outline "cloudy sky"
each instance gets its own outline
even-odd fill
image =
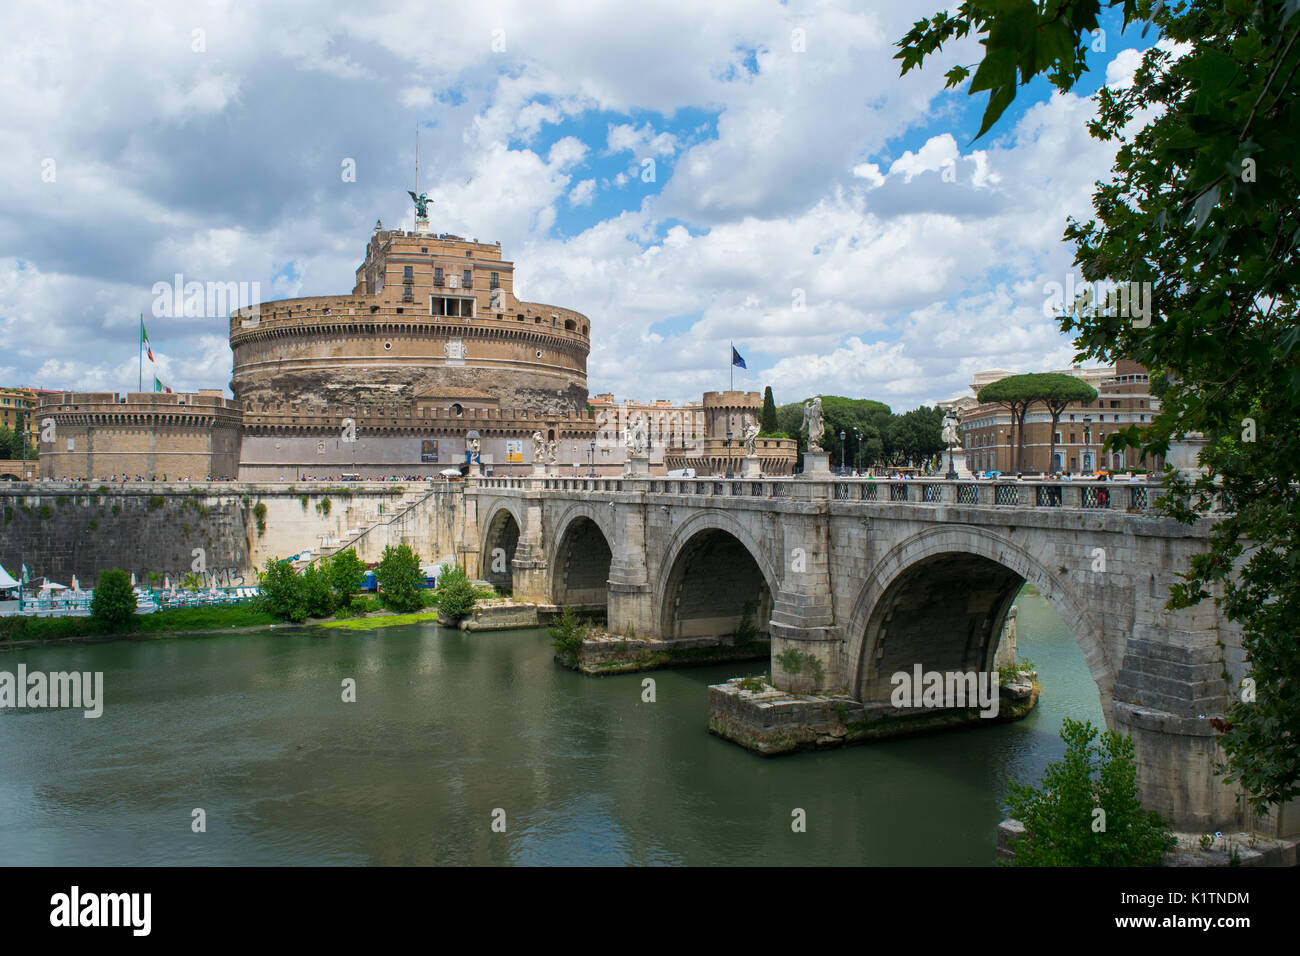
[[[818,393],[876,398],[899,410],[964,393],[978,369],[1039,370],[1069,366],[1074,350],[1043,311],[1045,282],[1063,283],[1073,257],[1060,238],[1068,215],[1088,216],[1093,182],[1108,175],[1115,147],[1087,137],[1096,87],[1128,78],[1148,40],[1110,20],[1080,94],[1059,96],[1041,81],[1026,89],[992,134],[972,143],[986,96],[942,90],[947,67],[980,58],[971,40],[900,79],[893,46],[916,19],[935,13],[942,0],[718,0],[341,3],[6,3],[0,30],[0,384],[111,390],[136,389],[139,315],[144,311],[159,378],[176,389],[229,386],[230,356],[223,317],[153,317],[155,282],[259,282],[262,299],[350,292],[373,223],[411,227],[416,129],[420,130],[421,187],[431,194],[433,228],[503,244],[521,298],[575,308],[593,319],[589,389],[634,398],[687,400],[728,384],[729,341],[747,358],[736,387],[773,386],[779,403]]]

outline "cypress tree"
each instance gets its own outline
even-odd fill
[[[760,420],[760,426],[763,434],[778,431],[778,423],[775,405],[771,385],[765,387],[763,408]]]

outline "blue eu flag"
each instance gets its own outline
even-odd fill
[[[733,345],[731,349],[732,355],[731,365],[734,367],[748,368],[743,358]]]

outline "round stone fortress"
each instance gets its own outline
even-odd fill
[[[729,473],[739,466],[744,421],[756,420],[762,401],[756,392],[707,395],[708,431],[698,408],[641,408],[605,404],[600,413],[588,403],[587,370],[591,329],[589,318],[575,310],[519,300],[514,294],[514,264],[501,257],[500,245],[429,232],[423,219],[414,231],[385,230],[377,223],[350,294],[287,299],[240,308],[230,315],[233,402],[216,393],[51,394],[36,411],[43,430],[39,463],[43,478],[97,478],[117,474],[272,481],[438,476],[451,467],[466,471],[472,460],[489,474],[526,475],[538,468],[616,475],[628,467],[627,435],[636,421],[649,426],[655,470],[691,466],[705,473]],[[789,473],[796,456],[791,439],[760,439],[755,458],[767,474]],[[221,405],[218,418],[195,416],[196,406]]]
[[[590,322],[586,316],[566,308],[520,301],[514,295],[513,263],[502,259],[499,243],[481,243],[450,235],[386,230],[375,227],[351,295],[284,299],[237,310],[230,318],[230,343],[233,354],[232,393],[246,413],[345,406],[357,410],[404,407],[429,399],[448,405],[461,393],[470,400],[491,396],[500,408],[551,416],[585,415],[587,397],[586,364],[590,346]]]

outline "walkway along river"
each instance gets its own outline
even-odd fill
[[[0,710],[0,865],[233,864],[991,864],[1007,779],[1036,782],[1045,764],[1064,752],[1057,732],[1064,716],[1102,722],[1098,694],[1077,646],[1046,601],[1023,594],[1019,602],[1019,654],[1034,661],[1044,690],[1037,709],[1023,721],[821,752],[762,759],[707,733],[707,686],[761,664],[737,664],[592,679],[558,666],[545,630],[473,634],[420,625],[375,631],[282,632],[15,649],[0,653],[0,670],[104,671],[104,715],[86,720],[80,710]],[[642,679],[655,679],[657,702],[642,703]],[[357,702],[342,702],[343,679],[356,679]],[[806,811],[806,833],[791,832],[792,810]],[[194,809],[205,811],[206,833],[191,832]],[[504,810],[505,833],[491,828],[497,809]]]

